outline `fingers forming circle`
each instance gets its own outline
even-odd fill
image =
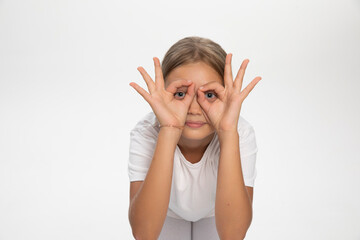
[[[143,67],[138,67],[137,70],[139,71],[147,85],[149,92],[152,93],[155,89],[155,85],[153,80],[152,79]]]
[[[234,82],[234,86],[238,92],[240,92],[242,87],[243,80],[245,72],[246,69],[249,62],[249,59],[245,59],[242,63],[239,69],[236,77]]]
[[[132,81],[129,85],[135,89],[150,105],[150,101],[151,95],[145,90],[137,84],[133,82]]]
[[[262,78],[259,76],[257,77],[251,81],[241,93],[243,95],[243,99],[245,99],[255,86]]]
[[[191,83],[192,85],[192,81],[188,80],[180,79],[182,80],[178,80],[174,81],[171,83],[169,85],[166,89],[168,92],[174,93],[178,90],[177,89],[184,86],[185,87],[189,86]]]
[[[206,92],[212,90],[213,90],[220,99],[221,100],[223,100],[225,96],[225,90],[224,86],[222,86],[219,82],[213,81],[214,82],[210,82],[201,86],[199,89],[202,92]]]
[[[164,87],[164,82],[163,75],[159,59],[156,57],[153,58],[155,70],[155,86],[156,86],[161,89],[165,88]]]
[[[227,54],[225,62],[224,77],[224,82],[225,88],[228,88],[233,86],[233,79],[231,63],[232,59],[232,54],[230,53],[228,54]]]

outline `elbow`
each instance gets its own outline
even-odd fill
[[[132,231],[132,234],[135,240],[155,240],[158,238],[155,236],[152,235],[154,234],[149,234],[142,232],[138,232]]]
[[[154,229],[149,226],[145,226],[142,224],[136,223],[136,220],[130,218],[130,216],[129,215],[129,220],[132,232],[132,234],[135,240],[157,240],[159,235],[160,234],[156,234],[157,232],[158,231],[154,231]]]
[[[246,231],[245,233],[238,233],[225,236],[220,236],[220,239],[223,240],[241,240],[245,239],[246,235]]]
[[[147,230],[143,227],[136,227],[130,224],[131,225],[132,233],[133,236],[135,240],[156,240],[157,238],[158,237],[154,236],[154,232],[152,231]]]
[[[217,232],[222,234],[219,234],[221,240],[241,240],[245,239],[249,226],[250,228],[250,223],[247,227],[244,227],[244,225],[242,225],[236,228],[230,229],[223,231],[219,231]]]
[[[143,237],[137,234],[136,235],[133,231],[133,236],[135,240],[145,240],[146,238],[147,237]]]
[[[242,223],[236,227],[225,229],[220,228],[220,230],[217,226],[217,231],[221,240],[241,240],[245,239],[246,235],[251,223],[251,219],[247,224]]]
[[[217,229],[219,236],[221,240],[241,240],[245,239],[248,229],[249,229],[252,222],[253,215],[252,212],[252,208],[248,213],[248,215],[242,216],[244,217],[240,220],[241,221],[234,224],[232,224],[228,222],[224,223],[225,222],[221,223],[221,222],[217,223]]]
[[[152,229],[148,229],[147,227],[141,226],[135,224],[131,224],[132,234],[135,240],[157,240],[158,237]]]
[[[225,236],[219,238],[222,240],[241,240],[245,239],[246,235],[246,231],[245,233],[242,233],[232,234],[228,236]]]
[[[243,232],[242,234],[241,232],[237,238],[233,238],[235,239],[237,239],[241,240],[245,239],[246,235],[246,232]]]

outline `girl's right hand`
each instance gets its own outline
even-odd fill
[[[155,69],[155,83],[145,70],[144,68],[140,67],[137,68],[141,74],[146,83],[149,90],[150,94],[136,83],[132,82],[129,85],[131,86],[148,102],[160,123],[161,125],[184,126],[186,119],[189,107],[193,98],[195,94],[194,85],[191,81],[183,80],[178,80],[173,82],[165,89],[164,85],[164,81],[159,59],[155,57],[153,58]],[[175,98],[175,94],[177,93],[177,89],[183,87],[187,87],[187,93],[184,93],[184,91],[178,91],[185,94],[185,96],[179,100]]]

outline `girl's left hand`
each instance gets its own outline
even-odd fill
[[[252,80],[245,89],[241,91],[244,74],[249,60],[245,59],[242,63],[240,68],[234,81],[232,76],[231,63],[232,53],[226,55],[226,59],[224,73],[224,86],[217,82],[211,82],[204,85],[198,89],[197,95],[197,100],[200,105],[217,132],[230,131],[237,130],[238,121],[242,104],[244,100],[255,86],[261,79],[259,76]],[[211,92],[217,96],[217,100],[210,102],[204,97],[208,92]]]

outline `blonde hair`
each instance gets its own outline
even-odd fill
[[[173,45],[170,48],[166,53],[163,59],[162,64],[162,69],[163,75],[165,82],[167,76],[171,71],[177,67],[190,63],[203,62],[207,64],[215,70],[223,79],[224,75],[225,60],[227,55],[220,45],[216,43],[209,39],[194,36],[192,37],[186,37],[178,41]]]

